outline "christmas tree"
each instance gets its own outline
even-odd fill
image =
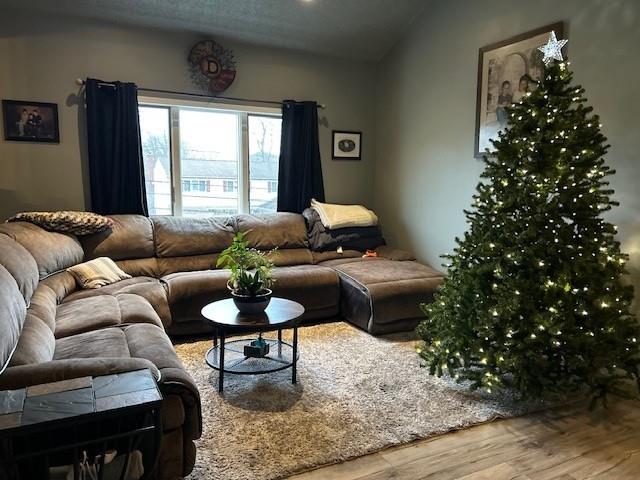
[[[451,255],[443,256],[449,260],[448,275],[432,304],[422,305],[426,318],[417,329],[424,342],[417,350],[434,375],[446,373],[460,381],[469,380],[472,388],[494,389],[513,388],[527,399],[590,389],[594,400],[605,399],[607,393],[624,394],[630,379],[640,385],[640,326],[630,312],[633,291],[621,281],[627,256],[621,253],[614,226],[601,215],[615,205],[606,178],[615,173],[602,159],[609,147],[600,130],[599,118],[586,103],[582,86],[572,85],[572,75],[559,52],[563,44],[553,37],[541,50],[545,53],[544,72],[533,91],[508,109],[509,124],[494,143],[496,156],[484,159],[486,165],[471,209],[465,212],[469,228]]]

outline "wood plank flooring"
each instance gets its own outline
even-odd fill
[[[560,408],[516,418],[496,421],[403,446],[395,447],[349,461],[293,476],[290,480],[491,480],[640,480],[640,402],[628,400],[613,400],[608,410],[598,409],[590,413],[584,405]]]

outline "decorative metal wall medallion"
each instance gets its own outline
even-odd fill
[[[191,50],[188,57],[190,71],[192,80],[196,86],[204,91],[216,94],[225,91],[234,81],[236,74],[236,65],[232,51],[224,48],[219,44],[212,40],[204,40],[194,45]]]

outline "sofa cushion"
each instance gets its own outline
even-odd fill
[[[150,218],[139,215],[114,215],[110,217],[113,222],[111,229],[100,233],[79,237],[85,253],[85,259],[89,260],[100,257],[105,256],[115,260],[121,260],[153,257],[155,252],[153,228]]]
[[[168,299],[174,321],[169,333],[180,334],[188,334],[207,331],[207,325],[200,313],[202,308],[208,303],[230,297],[227,287],[229,270],[210,270],[208,271],[183,272],[167,275],[161,279],[166,285]],[[338,274],[330,268],[311,265],[296,265],[298,266],[275,267],[273,271],[274,284],[272,288],[275,295],[300,302],[306,310],[303,320],[332,317],[338,314],[340,288]],[[182,328],[182,324],[193,322],[189,328]]]
[[[54,334],[56,338],[60,338],[100,329],[109,326],[117,325],[121,322],[119,306],[117,300],[114,296],[106,295],[84,298],[63,303],[58,306],[57,310]]]
[[[107,257],[100,257],[95,259],[76,265],[67,269],[68,272],[72,274],[81,288],[86,289],[95,289],[106,286],[132,277],[117,267],[114,261]]]
[[[38,288],[45,286],[52,290],[56,299],[56,303],[60,303],[65,298],[78,290],[77,283],[74,277],[67,271],[65,270],[51,275],[40,281]]]
[[[275,266],[309,265],[313,263],[313,257],[311,251],[305,248],[293,248],[289,249],[281,249],[277,250],[270,256]]]
[[[16,347],[25,321],[26,313],[26,304],[15,280],[5,267],[0,264],[0,370],[0,374],[7,365]]]
[[[38,265],[39,277],[43,279],[50,275],[82,262],[84,255],[83,249],[77,239],[72,235],[47,231],[33,224],[22,222],[0,224],[0,233],[4,233],[22,245],[30,253]]]
[[[28,312],[26,318],[16,349],[10,361],[10,366],[27,365],[41,363],[52,360],[55,347],[55,339],[51,329],[46,323],[36,316]]]
[[[373,334],[389,333],[396,331],[413,329],[424,315],[418,305],[432,300],[434,293],[443,280],[442,274],[432,268],[414,261],[394,261],[381,258],[370,258],[352,262],[334,260],[323,263],[330,264],[340,273],[342,289],[341,300],[341,313],[345,319]]]
[[[155,238],[156,256],[161,257],[170,257],[189,256],[216,253],[220,252],[230,245],[233,239],[234,231],[231,220],[227,218],[207,217],[200,218],[184,217],[160,216],[152,218],[155,232]]]
[[[52,289],[41,282],[32,297],[30,305],[28,309],[28,313],[32,314],[44,322],[52,332],[55,328],[56,307],[58,303],[56,294]]]
[[[416,257],[411,253],[407,251],[399,249],[385,245],[376,248],[376,252],[379,257],[385,258],[390,260],[403,261],[409,261],[416,260]]]
[[[149,360],[155,364],[161,371],[165,369],[183,369],[182,364],[175,351],[171,342],[168,337],[162,329],[156,326],[147,324],[136,324],[120,327],[125,336],[130,356],[136,358],[143,358]]]
[[[55,337],[60,338],[100,329],[105,327],[123,324],[140,323],[148,323],[163,328],[161,320],[149,302],[140,296],[132,294],[118,294],[116,295],[103,295],[77,299],[61,304],[57,309]]]
[[[65,298],[62,302],[63,304],[83,298],[96,297],[107,295],[118,296],[122,294],[132,294],[140,296],[148,302],[159,316],[164,326],[170,325],[171,321],[171,315],[164,286],[161,283],[158,279],[146,277],[133,277],[133,278],[125,280],[97,289],[77,291]]]
[[[3,265],[14,278],[25,301],[28,304],[37,286],[39,279],[39,272],[37,263],[31,254],[20,244],[8,236],[0,233],[0,265]]]
[[[335,314],[339,303],[340,287],[339,278],[335,271],[329,268],[313,265],[294,266],[275,268],[272,276],[276,280],[272,288],[274,295],[296,301],[302,304],[307,311],[330,309],[336,307]],[[303,318],[308,318],[307,312]]]
[[[361,261],[344,263],[334,267],[339,271],[355,279],[362,284],[369,286],[374,284],[428,278],[442,278],[442,273],[430,267],[414,261],[394,261],[375,257],[361,259]]]
[[[124,293],[114,295],[119,303],[121,324],[136,324],[140,323],[153,325],[163,330],[163,324],[159,316],[150,303],[144,298],[138,294]]]
[[[219,255],[217,254],[206,254],[202,255],[186,256],[177,257],[157,258],[158,268],[158,277],[162,277],[173,273],[205,270],[214,269]]]
[[[109,357],[110,358],[129,358],[130,354],[124,332],[119,327],[113,327],[99,330],[82,333],[62,338],[56,340],[54,355],[54,360]]]
[[[163,276],[161,280],[165,285],[168,301],[171,308],[183,301],[209,294],[213,296],[228,295],[227,282],[229,278],[229,270],[203,270],[205,271],[179,272]]]
[[[149,277],[154,277],[156,278],[160,276],[158,262],[158,260],[155,256],[150,258],[121,260],[115,261],[116,265],[128,274],[134,277],[138,276]]]
[[[245,214],[236,216],[236,231],[243,232],[250,247],[256,248],[261,250],[299,248],[307,248],[308,244],[306,227],[304,219],[300,214],[280,212],[279,213],[262,215],[251,215]]]
[[[344,260],[350,260],[355,258],[358,259],[362,257],[363,253],[359,251],[355,250],[342,250],[342,252],[338,252],[336,249],[332,251],[320,252],[311,251],[314,264],[321,264],[328,261],[337,259]],[[328,267],[331,264],[327,264]]]

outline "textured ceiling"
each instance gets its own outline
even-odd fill
[[[354,59],[378,60],[395,44],[415,16],[421,11],[428,0],[48,0],[10,1],[0,0],[0,5],[14,9],[51,13],[82,18],[90,18],[125,24],[194,32],[268,46],[287,48]]]

